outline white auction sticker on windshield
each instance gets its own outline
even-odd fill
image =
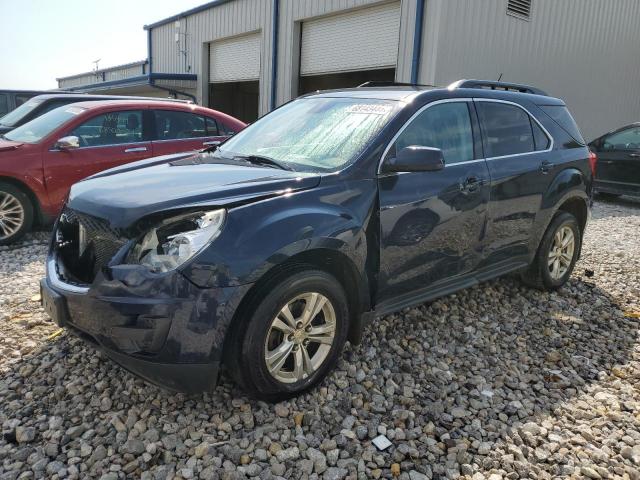
[[[390,112],[391,108],[391,105],[379,104],[354,104],[347,109],[348,113],[369,114],[384,115]]]

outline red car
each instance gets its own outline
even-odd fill
[[[129,101],[93,101],[70,104],[53,110],[11,131],[0,138],[0,245],[15,241],[31,228],[34,223],[46,224],[57,216],[72,184],[95,173],[123,164],[156,156],[200,149],[221,142],[246,126],[243,122],[220,112],[194,105],[174,102],[133,100]]]

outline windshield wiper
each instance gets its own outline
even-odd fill
[[[267,166],[274,168],[278,168],[284,170],[290,171],[294,171],[294,169],[282,163],[277,161],[270,157],[259,155],[234,155],[234,158],[242,159],[256,165]]]

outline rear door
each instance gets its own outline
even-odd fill
[[[169,110],[153,109],[155,124],[153,146],[155,156],[199,150],[218,143],[225,139],[217,122],[214,118],[195,113],[176,110]]]
[[[56,150],[52,145],[44,153],[44,162],[45,179],[51,202],[57,205],[62,204],[72,184],[91,175],[110,168],[150,157],[153,153],[151,143],[148,139],[145,110],[141,109],[129,109],[120,111],[112,111],[95,115],[60,136],[77,136],[79,140],[79,148],[62,151]]]
[[[598,149],[598,160],[596,174],[597,189],[607,192],[636,194],[640,193],[640,124],[605,136]]]
[[[486,220],[489,177],[487,166],[481,152],[480,136],[472,100],[461,100],[434,102],[424,107],[401,129],[387,151],[385,161],[393,157],[403,148],[414,145],[440,148],[444,153],[445,168],[439,171],[379,174],[379,186],[381,241],[379,292],[379,302],[396,301],[406,294],[432,286],[473,270],[480,261]]]
[[[489,221],[486,244],[484,266],[494,266],[502,262],[510,263],[526,258],[535,218],[540,208],[543,194],[553,178],[555,171],[558,167],[553,164],[552,153],[553,144],[551,136],[543,127],[523,106],[511,102],[488,99],[475,99],[482,132],[484,150],[491,179],[489,211]]]

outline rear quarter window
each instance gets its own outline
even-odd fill
[[[576,141],[582,145],[586,145],[586,143],[579,129],[579,128],[566,106],[556,105],[539,105],[539,108],[546,114]]]

